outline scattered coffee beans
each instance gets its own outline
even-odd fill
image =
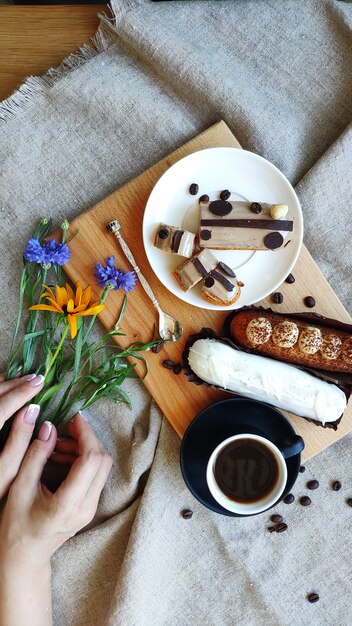
[[[225,201],[229,199],[231,195],[231,193],[228,189],[224,190],[220,193],[220,198]]]
[[[181,514],[184,519],[188,519],[192,518],[193,514],[193,512],[192,511],[188,509],[185,509],[181,511]]]
[[[319,486],[319,482],[316,480],[309,480],[306,485],[308,489],[313,490],[317,489]]]
[[[307,496],[302,496],[299,501],[302,506],[309,506],[311,503],[311,499]]]
[[[304,298],[304,303],[308,308],[312,308],[314,307],[316,303],[315,299],[311,296],[308,296]]]
[[[348,506],[352,507],[352,498],[348,498],[346,501],[348,505]]]
[[[291,494],[287,494],[283,500],[284,503],[289,504],[293,503],[295,499],[294,495],[290,493]]]
[[[262,207],[260,203],[254,202],[252,204],[251,202],[251,207],[250,207],[253,212],[257,214],[261,213],[262,209]]]
[[[279,523],[283,522],[283,517],[281,515],[277,514],[273,514],[272,516],[271,514],[270,520],[274,523]]]
[[[199,185],[195,183],[192,183],[189,188],[189,191],[191,195],[197,195],[197,194],[199,190]]]
[[[206,194],[203,194],[201,197],[200,195],[199,202],[208,202],[209,200],[209,196]]]
[[[182,369],[182,365],[178,363],[173,366],[173,373],[177,375],[179,375],[181,373]]]
[[[301,465],[299,469],[300,474],[301,473],[304,473],[306,471],[306,467],[302,465]]]
[[[275,529],[277,533],[285,532],[284,531],[288,528],[287,524],[282,522],[282,523],[277,524]]]
[[[166,359],[162,362],[162,366],[168,369],[173,369],[176,364],[171,360],[170,359]]]
[[[291,273],[286,277],[285,281],[286,283],[291,284],[295,282],[295,277]]]
[[[268,526],[268,531],[271,533],[276,531],[276,530],[275,526],[270,526],[269,528]]]
[[[335,491],[339,491],[341,489],[342,485],[340,481],[334,481],[332,485],[332,489]]]
[[[319,599],[319,595],[316,593],[310,593],[307,597],[307,598],[310,603],[314,603],[318,601]]]
[[[163,342],[158,343],[160,344],[154,345],[151,349],[151,351],[154,353],[158,353],[162,350],[163,346]]]
[[[273,299],[274,303],[279,304],[281,304],[283,302],[284,298],[283,299],[283,294],[279,292],[277,292],[273,294]]]

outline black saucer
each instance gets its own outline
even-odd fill
[[[217,402],[209,406],[198,414],[189,425],[181,443],[180,460],[182,474],[187,486],[196,499],[209,509],[220,514],[235,517],[247,517],[229,511],[222,507],[212,496],[206,483],[206,472],[207,464],[211,454],[218,444],[230,436],[242,433],[249,433],[263,436],[275,443],[286,436],[295,435],[295,431],[287,419],[277,410],[267,404],[239,397],[234,397]],[[286,486],[282,495],[275,505],[289,493],[297,478],[301,461],[300,453],[286,460],[288,475]]]

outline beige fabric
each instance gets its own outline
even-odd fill
[[[215,121],[224,118],[245,149],[256,151],[275,163],[297,187],[305,217],[305,243],[351,313],[351,182],[352,158],[351,37],[352,5],[334,0],[282,0],[193,1],[153,3],[148,0],[115,1],[116,25],[105,19],[96,39],[98,54],[83,52],[43,81],[32,79],[13,99],[0,106],[0,237],[2,305],[0,323],[2,361],[6,358],[17,296],[21,251],[37,219],[46,214],[59,223],[63,217],[72,218]],[[296,503],[277,507],[290,527],[284,534],[268,533],[268,514],[240,520],[215,515],[196,502],[183,483],[178,464],[179,440],[168,424],[163,422],[158,443],[161,415],[140,382],[131,381],[126,386],[132,396],[133,410],[102,403],[88,416],[114,458],[114,466],[93,524],[61,548],[53,559],[54,626],[134,626],[205,625],[276,626],[349,625],[351,592],[350,533],[352,512],[344,500],[352,495],[351,437],[347,437],[311,461],[293,489],[296,496],[306,493],[305,481],[317,477],[322,486],[311,494],[313,505],[307,509]],[[322,599],[315,605],[308,604],[305,594],[316,590]],[[195,512],[191,520],[184,520],[179,512],[187,506]],[[332,492],[330,482],[339,478],[343,484],[341,492]]]

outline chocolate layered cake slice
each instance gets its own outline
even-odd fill
[[[173,273],[175,277],[184,291],[187,292],[202,280],[207,277],[212,270],[216,267],[218,262],[215,256],[208,250],[204,249],[195,255],[190,259],[183,262],[181,265],[177,266]]]
[[[204,279],[201,292],[202,299],[217,305],[224,305],[228,306],[234,303],[240,296],[242,283],[238,281],[235,272],[223,262],[219,262],[215,269],[211,270],[208,275]]]
[[[177,227],[160,223],[155,236],[154,246],[165,252],[177,254],[189,258],[192,256],[194,248],[195,238],[195,234]]]
[[[281,248],[289,242],[293,235],[294,225],[293,220],[290,216],[288,206],[283,204],[272,204],[255,202],[215,200],[200,203],[200,212],[199,245],[204,248],[217,249],[258,250],[276,250]]]

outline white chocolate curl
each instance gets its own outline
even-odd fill
[[[264,357],[241,352],[215,339],[198,339],[189,350],[188,362],[193,372],[205,382],[219,386],[225,389],[242,395],[248,398],[265,402],[303,417],[309,418],[322,423],[335,422],[342,414],[346,407],[346,397],[342,390],[335,385],[323,381],[293,366]]]

